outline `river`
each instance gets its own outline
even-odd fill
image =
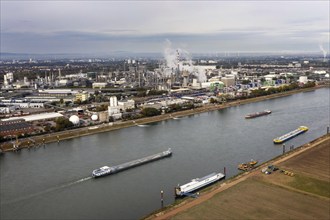
[[[226,167],[227,178],[238,174],[237,164],[254,159],[264,162],[282,153],[282,145],[273,144],[273,139],[295,129],[303,124],[309,127],[309,131],[286,142],[286,146],[298,146],[308,142],[326,133],[329,122],[329,88],[323,88],[310,92],[298,93],[290,96],[267,100],[200,114],[148,124],[142,128],[137,126],[89,136],[48,144],[44,147],[29,149],[24,149],[16,153],[12,152],[3,154],[0,158],[1,219],[138,219],[160,208],[160,191],[164,190],[164,205],[168,205],[174,202],[174,187],[179,184],[184,184],[197,177],[202,177],[213,172],[223,172],[223,168]],[[105,165],[116,165],[167,150],[172,148],[173,156],[102,178],[96,179],[91,178],[91,171]],[[273,114],[248,120],[243,117],[247,114],[263,110],[271,109]]]

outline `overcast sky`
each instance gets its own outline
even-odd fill
[[[36,53],[106,53],[117,51],[146,52],[163,52],[165,42],[169,40],[174,48],[182,48],[192,53],[205,52],[267,52],[271,51],[282,52],[301,52],[305,51],[314,52],[320,51],[320,44],[329,52],[329,1],[236,1],[93,1],[17,1],[1,0],[1,52]]]

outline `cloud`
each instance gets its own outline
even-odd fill
[[[1,51],[12,52],[72,52],[78,52],[124,50],[161,52],[164,39],[170,39],[173,44],[184,45],[191,52],[215,51],[260,50],[264,51],[277,49],[282,50],[288,48],[317,50],[319,41],[329,44],[329,1],[306,2],[302,1],[287,2],[283,1],[277,2],[270,1],[262,2],[244,1],[240,2],[206,1],[154,1],[150,2],[140,1],[47,1],[1,1]]]

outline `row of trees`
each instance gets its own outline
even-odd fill
[[[162,111],[162,110],[151,107],[146,107],[148,108],[143,108],[139,113],[133,112],[128,113],[130,114],[123,114],[122,118],[124,119],[122,120],[132,120],[141,118],[146,117],[150,117],[154,116],[161,115]],[[195,108],[194,104],[192,103],[185,103],[183,104],[173,104],[168,107],[165,111],[166,113],[170,113],[180,111],[187,110]]]
[[[269,88],[267,90],[259,88],[260,89],[252,90],[250,96],[248,97],[255,97],[267,95],[278,93],[279,93],[296,89],[302,88],[306,88],[313,87],[315,86],[315,82],[309,82],[303,85],[299,85],[298,83],[293,83],[289,85],[285,85],[280,87],[274,88],[275,87]]]

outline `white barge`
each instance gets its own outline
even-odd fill
[[[221,173],[212,173],[202,178],[198,178],[191,180],[192,181],[181,186],[177,186],[175,189],[175,193],[177,197],[188,195],[192,192],[211,184],[225,177],[225,175]]]
[[[170,148],[168,150],[163,152],[152,155],[139,159],[135,160],[125,163],[115,166],[110,167],[106,166],[104,166],[98,169],[96,169],[92,171],[92,175],[94,178],[112,174],[117,173],[121,171],[141,165],[147,163],[164,158],[172,155],[172,152]]]

